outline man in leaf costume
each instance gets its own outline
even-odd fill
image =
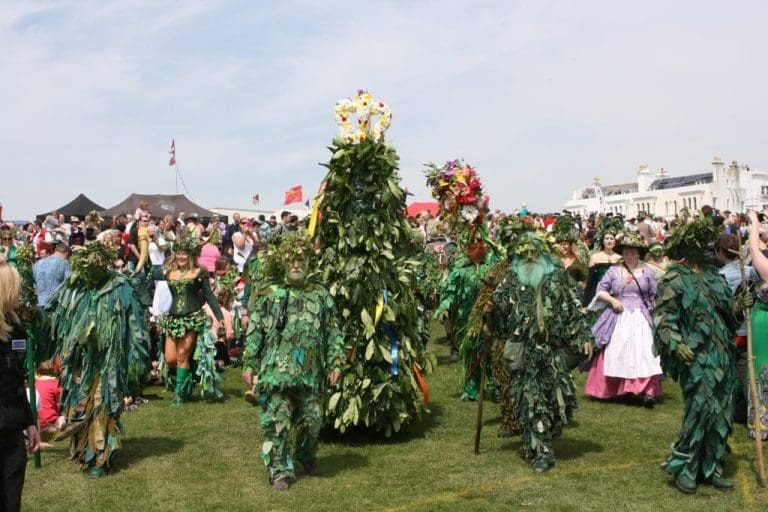
[[[331,385],[335,385],[340,376],[344,358],[342,337],[337,324],[333,300],[327,291],[319,285],[306,282],[307,264],[311,251],[310,243],[298,235],[292,235],[282,242],[277,256],[284,263],[285,281],[262,289],[255,298],[244,354],[243,378],[248,385],[254,384],[258,402],[262,409],[261,424],[265,438],[262,448],[262,458],[268,469],[270,481],[276,490],[286,490],[295,478],[294,465],[289,445],[290,435],[295,434],[295,457],[301,464],[306,475],[316,475],[316,456],[319,432],[324,420],[323,402],[326,376]]]
[[[449,227],[466,257],[456,259],[441,289],[441,302],[435,313],[435,317],[456,327],[459,353],[464,369],[464,384],[462,400],[477,400],[483,373],[487,374],[487,391],[493,400],[499,397],[493,376],[492,359],[483,357],[486,339],[482,334],[482,306],[479,315],[474,315],[474,323],[470,318],[470,313],[484,285],[485,276],[497,261],[496,248],[487,234],[485,223],[489,210],[487,197],[483,192],[482,184],[476,171],[470,164],[458,159],[448,161],[441,167],[429,163],[426,170],[427,184],[432,187],[432,194],[439,201],[441,218]],[[486,360],[486,368],[481,368],[482,360]]]
[[[706,257],[707,246],[716,239],[718,231],[709,218],[701,217],[678,228],[672,235],[667,251],[670,258],[683,261],[667,267],[667,273],[660,279],[656,295],[656,307],[653,314],[655,329],[654,351],[660,355],[663,370],[680,384],[684,403],[683,421],[679,437],[672,447],[672,453],[664,465],[668,473],[676,477],[676,487],[684,493],[695,493],[698,482],[703,480],[719,490],[731,490],[734,484],[723,477],[724,461],[728,438],[732,429],[733,398],[736,381],[735,356],[735,331],[739,325],[735,314],[750,306],[751,297],[745,293],[735,302],[727,284],[708,263]]]
[[[522,433],[524,450],[527,459],[533,461],[534,472],[541,473],[548,471],[555,463],[552,440],[571,418],[576,407],[576,394],[574,382],[566,361],[567,353],[578,353],[583,345],[591,340],[591,333],[582,313],[576,285],[565,273],[564,268],[555,262],[542,238],[532,233],[524,233],[514,244],[515,249],[510,261],[509,272],[493,294],[493,305],[488,307],[492,334],[505,341],[504,356],[511,375],[510,392],[502,400],[511,399]]]
[[[427,389],[422,377],[427,361],[420,338],[418,302],[415,296],[418,261],[414,258],[414,245],[409,242],[412,231],[405,215],[405,194],[399,185],[397,155],[394,149],[383,142],[383,131],[389,124],[389,109],[384,103],[375,101],[367,91],[359,91],[355,98],[338,101],[335,118],[342,129],[330,148],[332,154],[325,180],[325,188],[316,201],[322,218],[317,232],[321,249],[318,271],[333,297],[343,322],[343,336],[348,349],[348,362],[337,401],[328,403],[328,413],[340,433],[358,424],[390,436],[404,425],[419,419],[427,409],[425,404]],[[359,130],[352,128],[349,115],[356,112]],[[319,215],[315,215],[310,225],[310,232]],[[381,116],[375,123],[370,118],[375,115]]]
[[[149,333],[142,311],[127,277],[109,270],[109,264],[117,258],[114,249],[100,242],[93,242],[71,257],[73,273],[68,282],[52,296],[46,307],[50,329],[50,340],[54,340],[62,366],[60,380],[62,387],[61,402],[68,426],[61,436],[71,435],[70,451],[72,458],[82,463],[94,477],[102,476],[109,468],[116,452],[120,447],[123,430],[120,418],[124,396],[128,394],[129,384],[139,382],[148,370]]]

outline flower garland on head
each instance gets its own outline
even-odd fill
[[[485,221],[489,211],[488,204],[488,197],[483,194],[482,182],[474,168],[460,159],[447,161],[441,168],[431,163],[426,165],[425,174],[427,178],[427,183],[432,189],[432,196],[438,200],[440,207],[440,217],[447,222],[451,232],[455,234],[463,246],[467,247],[483,242],[493,245],[485,229]]]
[[[375,100],[370,92],[363,90],[358,90],[356,95],[352,98],[345,98],[337,101],[335,109],[335,120],[340,128],[340,136],[349,143],[356,144],[370,137],[374,141],[378,142],[391,124],[392,113],[390,108],[383,102]],[[351,117],[354,113],[357,118],[357,128],[352,124]],[[371,118],[378,115],[379,117],[375,124],[371,127]]]

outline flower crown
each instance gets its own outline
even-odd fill
[[[375,100],[370,92],[363,90],[358,90],[356,95],[352,98],[345,98],[337,101],[335,108],[335,120],[340,128],[340,136],[349,143],[356,144],[369,138],[377,142],[382,138],[384,133],[390,127],[392,114],[390,108],[383,102]],[[352,124],[351,117],[352,113],[356,115],[357,128]],[[372,126],[372,117],[379,115],[378,119]]]

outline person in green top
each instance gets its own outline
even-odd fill
[[[434,314],[434,318],[444,322],[455,314],[459,352],[464,371],[464,383],[461,401],[476,401],[479,395],[482,370],[480,364],[484,338],[481,332],[469,329],[471,311],[483,286],[485,277],[497,261],[497,254],[482,241],[469,246],[466,250],[466,256],[457,258],[440,292],[440,303]],[[487,359],[485,371],[487,376],[486,385],[487,396],[494,400],[498,400],[498,390],[494,379],[491,359]]]
[[[215,344],[208,328],[208,321],[200,300],[201,294],[212,310],[216,319],[221,322],[223,318],[220,307],[211,289],[208,271],[197,265],[196,258],[199,252],[199,246],[194,240],[185,237],[175,242],[173,255],[163,269],[154,269],[152,277],[156,280],[166,280],[171,291],[172,301],[169,312],[159,318],[158,325],[165,334],[164,355],[167,372],[166,384],[174,389],[175,393],[171,407],[181,407],[194,387],[193,373],[197,376],[204,394],[208,393],[219,399],[221,395],[215,384],[221,379],[214,370]]]
[[[734,302],[730,288],[714,267],[708,264],[706,253],[708,245],[714,241],[719,232],[708,217],[700,217],[692,222],[685,223],[672,233],[667,250],[668,257],[680,263],[669,265],[657,288],[653,317],[655,329],[654,351],[661,356],[662,369],[680,384],[684,405],[682,425],[678,438],[673,445],[670,456],[663,465],[668,473],[675,477],[675,484],[680,491],[690,494],[695,492],[699,481],[703,481],[720,490],[732,490],[734,484],[723,475],[728,438],[732,430],[734,389],[737,379],[735,364],[736,348],[734,338],[739,322],[736,315],[752,305],[753,299],[748,293],[741,293]]]
[[[295,433],[295,457],[301,464],[305,475],[317,475],[316,460],[319,433],[324,417],[323,403],[326,377],[331,386],[337,383],[345,360],[343,339],[338,324],[332,296],[323,288],[306,280],[311,244],[298,234],[282,242],[276,257],[282,259],[286,282],[262,288],[255,299],[243,355],[243,380],[250,386],[254,385],[258,403],[262,409],[261,424],[264,434],[262,457],[267,468],[270,481],[276,490],[286,490],[295,479],[293,458],[290,452],[289,440]]]
[[[17,259],[16,254],[17,250],[14,239],[15,232],[16,231],[4,225],[0,230],[0,261],[7,261],[11,266],[16,267],[17,263]]]

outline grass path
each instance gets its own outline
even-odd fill
[[[319,478],[302,478],[285,494],[271,491],[260,457],[259,411],[241,399],[242,388],[236,370],[228,369],[225,376],[226,402],[217,404],[194,402],[177,411],[168,408],[168,398],[158,387],[146,390],[165,397],[123,415],[127,433],[112,475],[97,481],[78,471],[76,465],[68,460],[65,442],[43,453],[43,469],[37,470],[29,463],[24,494],[24,511],[86,510],[147,512],[164,511],[299,511],[320,510],[457,511],[512,510],[571,511],[768,511],[768,491],[756,484],[753,442],[746,437],[744,425],[737,425],[730,444],[734,452],[728,460],[727,474],[737,483],[736,491],[724,494],[704,485],[695,496],[683,496],[659,467],[678,431],[682,406],[676,383],[665,381],[665,398],[653,411],[636,406],[593,402],[581,394],[574,424],[555,443],[557,465],[550,473],[536,477],[522,457],[519,438],[497,438],[498,407],[488,401],[480,456],[471,454],[476,405],[458,401],[460,373],[458,364],[446,364],[447,350],[443,345],[433,345],[442,364],[428,379],[432,397],[432,417],[417,431],[388,440],[360,433],[341,438],[324,432],[319,454]],[[579,390],[583,389],[584,375],[577,375]]]

